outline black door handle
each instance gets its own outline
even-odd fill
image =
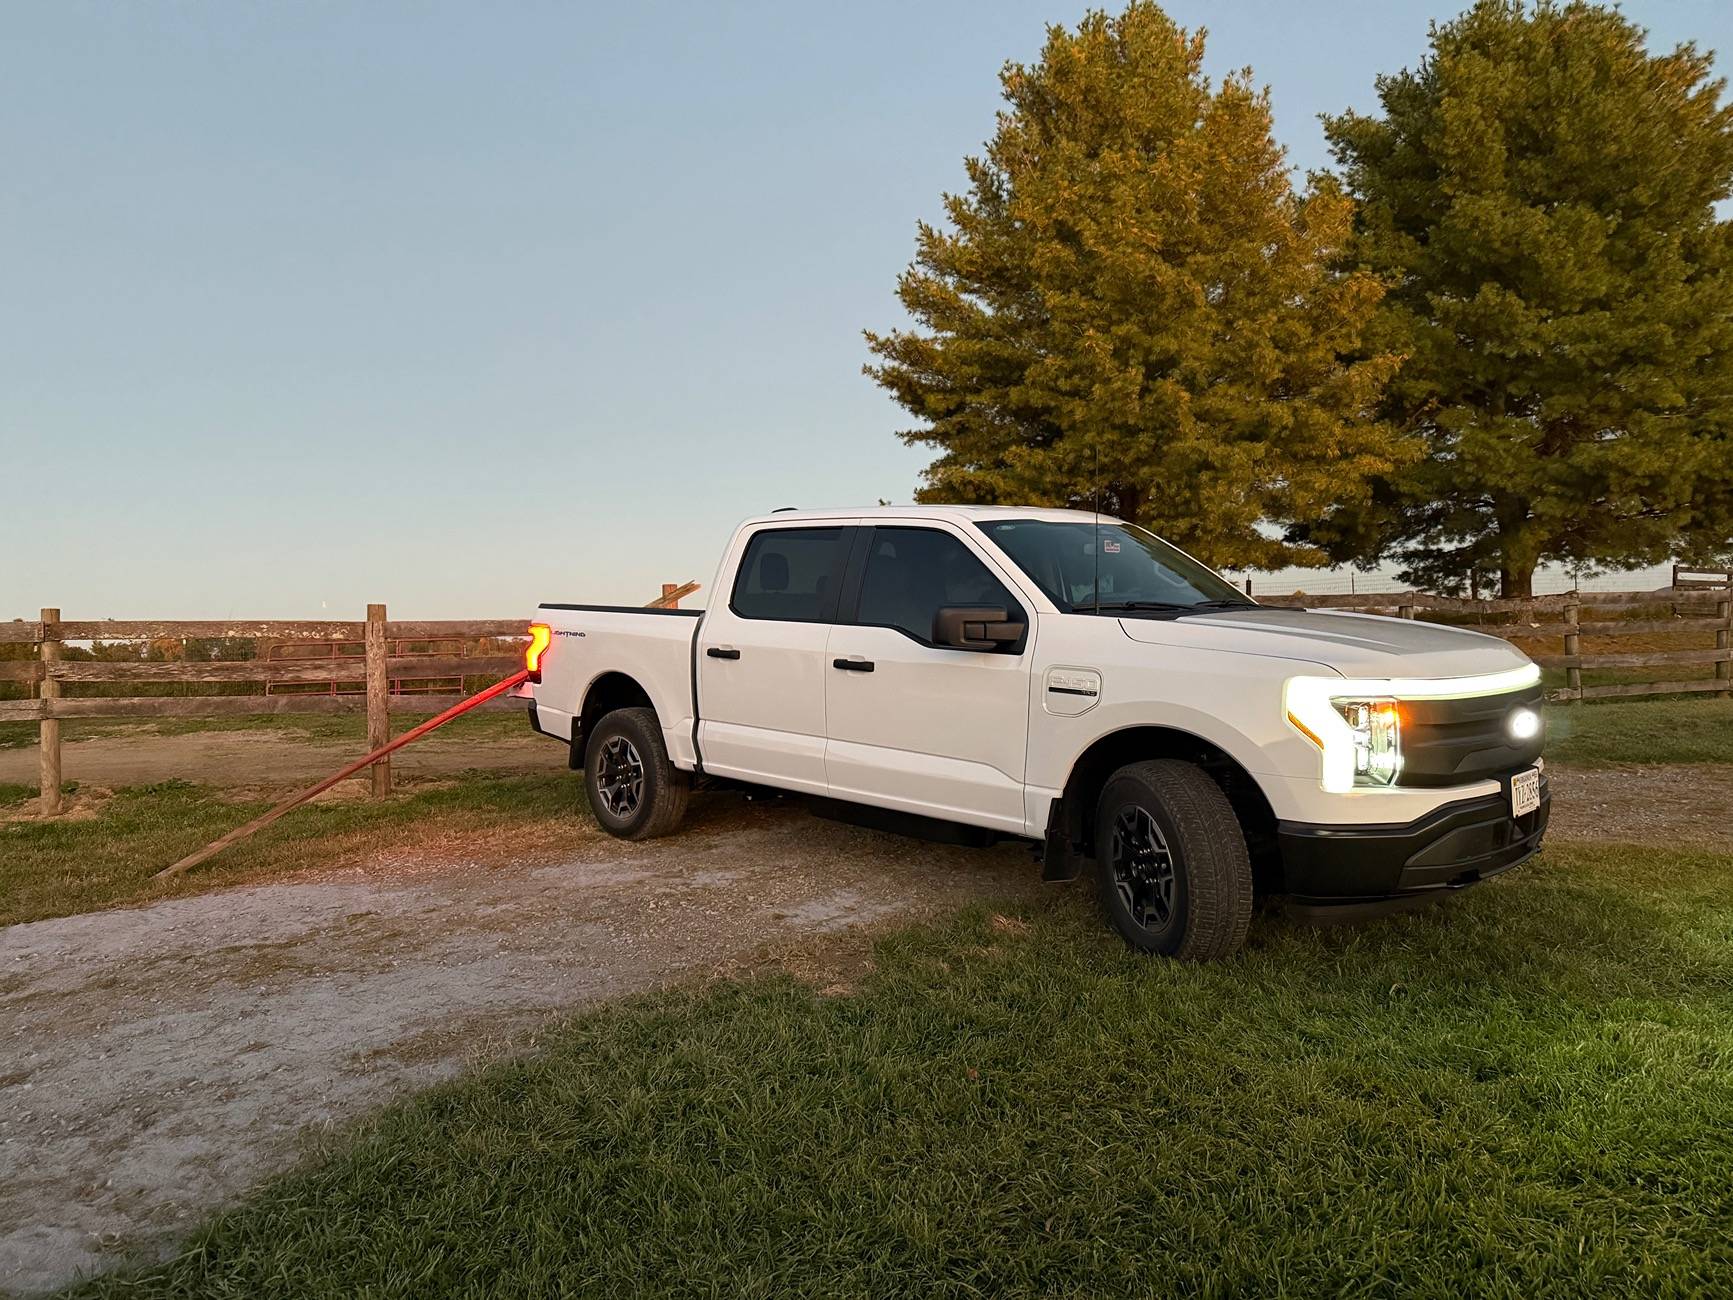
[[[861,672],[871,672],[875,669],[873,662],[867,660],[842,658],[833,658],[833,667],[843,670]]]
[[[731,660],[738,660],[741,656],[741,652],[735,648],[726,648],[713,646],[706,649],[706,655],[711,658]]]

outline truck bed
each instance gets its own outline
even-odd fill
[[[534,726],[545,735],[582,744],[581,711],[587,698],[595,705],[610,702],[610,673],[639,684],[647,694],[661,724],[669,755],[676,765],[689,770],[695,765],[694,644],[703,611],[551,602],[539,605],[538,620],[547,624],[553,634],[542,664],[542,680],[532,688]]]

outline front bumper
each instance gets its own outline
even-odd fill
[[[1284,891],[1300,906],[1340,907],[1419,898],[1468,886],[1517,866],[1540,849],[1550,812],[1550,783],[1542,776],[1540,807],[1520,818],[1512,817],[1507,777],[1500,793],[1449,803],[1410,823],[1378,825],[1320,825],[1285,821],[1278,824],[1277,837],[1283,865]]]

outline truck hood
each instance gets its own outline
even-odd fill
[[[1126,635],[1137,642],[1308,661],[1350,677],[1457,677],[1499,672],[1529,664],[1529,658],[1504,640],[1472,631],[1417,621],[1348,612],[1253,607],[1245,610],[1160,620],[1129,618],[1119,620]]]

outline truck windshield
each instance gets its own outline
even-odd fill
[[[1091,522],[1010,519],[979,522],[978,526],[1063,612],[1166,615],[1254,606],[1254,602],[1208,568],[1143,529],[1115,521]]]

